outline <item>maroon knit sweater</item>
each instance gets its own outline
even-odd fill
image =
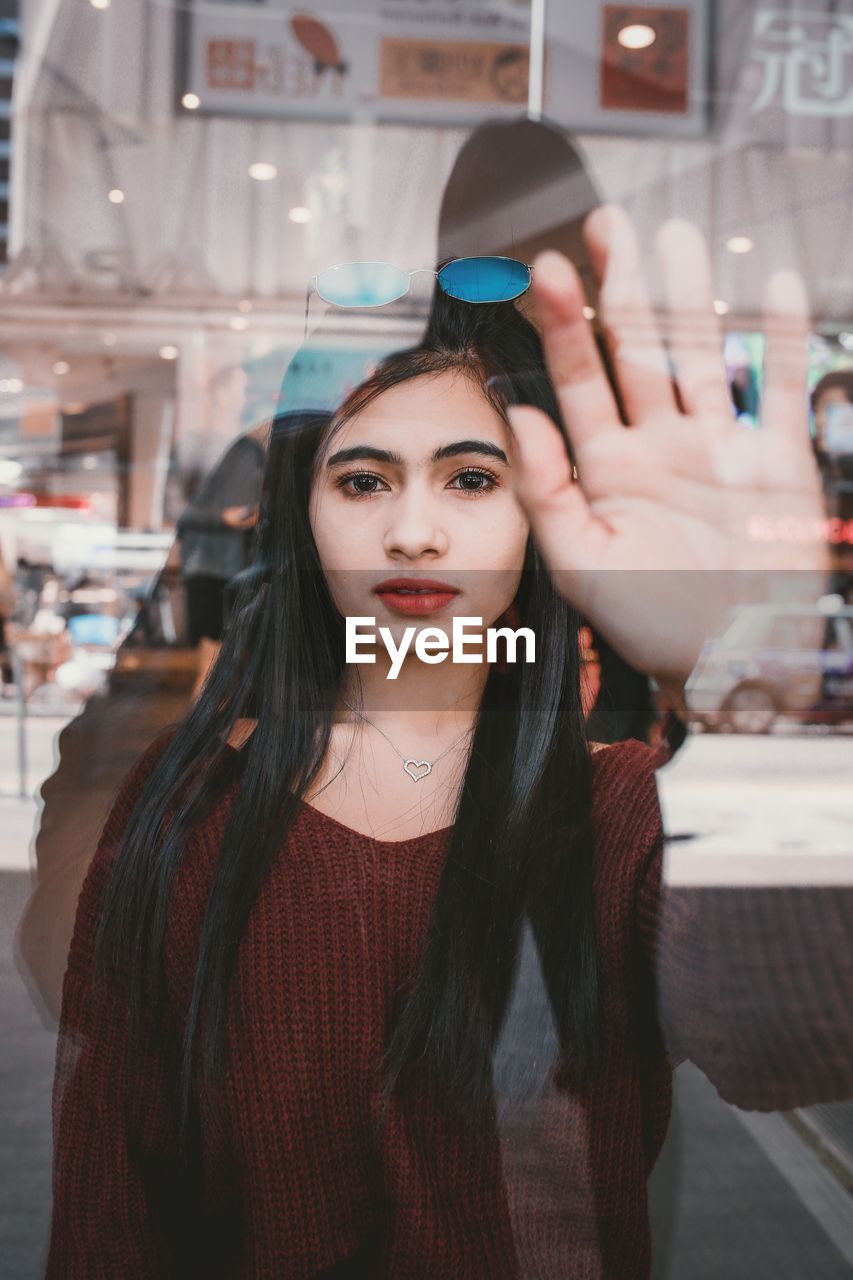
[[[662,936],[662,837],[654,771],[661,758],[633,741],[594,754],[595,887],[601,968],[603,1060],[599,1077],[580,1093],[566,1095],[553,1081],[554,1041],[534,948],[528,948],[495,1063],[495,1108],[481,1124],[465,1125],[425,1080],[380,1114],[379,1062],[404,989],[416,970],[440,877],[448,830],[398,842],[374,841],[304,804],[254,907],[240,948],[238,975],[243,1021],[231,1027],[222,1107],[198,1121],[198,1158],[189,1169],[177,1156],[175,1083],[182,1011],[187,1007],[204,907],[232,795],[228,792],[193,838],[175,893],[167,941],[168,1009],[155,1042],[145,1045],[144,1069],[128,1088],[126,998],[91,985],[93,943],[104,889],[120,837],[157,747],[148,750],[128,777],[107,823],[81,895],[64,989],[54,1100],[54,1204],[48,1280],[150,1280],[158,1276],[298,1280],[323,1276],[403,1280],[537,1280],[647,1277],[651,1266],[646,1181],[663,1141],[670,1111],[672,1065],[689,1051],[734,1100],[709,989],[708,934],[699,930],[696,902],[676,902]],[[794,1045],[794,1065],[756,1099],[749,1094],[768,1042],[755,1043],[753,1009],[735,1000],[736,1061],[746,1066],[747,1105],[783,1105],[843,1095],[850,1081]]]

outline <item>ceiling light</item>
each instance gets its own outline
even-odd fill
[[[653,27],[645,24],[630,24],[620,29],[617,35],[617,42],[628,50],[642,50],[652,45],[656,39],[656,32]]]
[[[731,253],[738,254],[745,254],[750,252],[754,247],[754,242],[748,236],[738,235],[727,239],[726,246]]]
[[[160,347],[158,355],[163,359],[171,361],[177,359],[179,355],[178,347],[168,344]]]
[[[595,308],[589,305],[585,305],[583,308],[582,313],[585,319],[590,320],[595,319],[596,313]]]
[[[186,110],[193,111],[198,109],[201,104],[201,99],[195,92],[188,92],[183,94],[181,100],[181,104]]]
[[[17,394],[23,390],[23,383],[19,378],[0,379],[0,392],[4,393]]]
[[[235,316],[229,321],[231,330],[240,331],[245,330],[248,326],[248,319],[244,316]]]
[[[125,194],[121,189],[116,188],[109,190],[108,197],[109,201],[114,204],[122,204],[125,199]]]
[[[729,312],[730,308],[728,303],[724,300],[720,299],[716,299],[713,304],[714,310],[718,316],[724,316]]]
[[[110,7],[111,0],[90,0],[90,3],[93,8],[100,10],[105,10]]]
[[[17,481],[20,477],[23,471],[23,466],[19,461],[12,459],[0,459],[0,484],[8,485]]]
[[[86,454],[82,459],[82,469],[91,470],[97,469],[99,461],[97,455],[91,454]]]
[[[295,206],[289,210],[288,216],[291,221],[298,224],[302,224],[310,222],[313,216],[310,209],[304,206]]]
[[[52,369],[53,373],[58,376],[62,376],[66,374],[70,371],[70,366],[68,362],[64,360],[59,360],[53,364]]]
[[[838,342],[846,351],[853,351],[853,332],[846,331],[838,333]]]
[[[277,169],[275,165],[267,162],[255,162],[249,166],[248,173],[250,177],[258,181],[269,181],[273,179],[277,176]]]

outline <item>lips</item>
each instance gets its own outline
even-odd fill
[[[458,589],[447,583],[436,580],[423,578],[397,578],[384,581],[374,588],[374,594],[378,595],[387,608],[395,612],[407,614],[428,614],[447,607],[458,593]]]

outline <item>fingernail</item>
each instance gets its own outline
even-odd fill
[[[574,280],[574,271],[568,259],[561,253],[552,249],[545,249],[535,257],[533,265],[534,279],[538,281],[544,280],[553,288],[557,290],[566,290],[572,287]]]
[[[801,276],[795,271],[786,269],[774,272],[768,280],[765,290],[765,306],[778,314],[794,316],[808,315],[809,305],[804,283]]]

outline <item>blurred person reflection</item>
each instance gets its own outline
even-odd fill
[[[151,605],[161,590],[165,572],[158,577],[141,606],[134,626],[118,651],[104,691],[88,699],[82,711],[59,733],[57,769],[40,787],[41,808],[35,835],[35,884],[16,933],[17,965],[45,1024],[54,1026],[59,1016],[62,984],[80,888],[119,782],[146,743],[182,714],[204,681],[228,618],[228,579],[245,568],[250,557],[269,423],[240,436],[217,462],[207,482],[189,481],[196,494],[178,528],[177,543],[181,551],[189,601],[190,644],[167,645],[159,628],[151,626]],[[245,374],[238,378],[229,370],[226,385],[231,428],[240,417],[233,388],[244,388]]]
[[[825,490],[830,500],[830,512],[845,520],[853,518],[853,369],[837,369],[822,376],[811,392],[811,402],[815,426],[814,447],[823,478]]]
[[[254,530],[257,522],[261,477],[265,459],[264,436],[265,428],[238,437],[201,484],[178,523],[176,533],[180,549],[181,573],[185,591],[188,643],[199,654],[193,695],[198,693],[217,654],[225,623],[226,591],[229,581],[246,568],[252,559]]]
[[[549,247],[564,253],[578,271],[590,307],[598,305],[598,283],[582,228],[585,218],[603,201],[582,149],[569,133],[548,121],[517,120],[486,123],[475,130],[461,148],[445,187],[439,217],[438,260],[482,254],[505,255],[531,264],[538,251]],[[647,675],[633,669],[599,631],[593,631],[593,647],[600,674],[598,691],[587,722],[591,741],[607,743],[633,738],[648,742],[658,714]],[[537,324],[537,318],[529,295],[522,295],[517,304]],[[602,340],[598,346],[608,368],[610,361]]]
[[[850,427],[853,404],[853,369],[837,369],[824,374],[815,385],[811,394],[811,403],[815,424],[814,444],[822,467],[826,466],[831,455],[841,453],[853,453],[853,431]]]
[[[232,444],[240,429],[247,399],[248,373],[241,363],[232,363],[217,369],[210,379],[203,412],[203,422],[187,430],[180,444],[180,478],[184,499],[190,503],[210,470],[210,458],[219,456]]]
[[[16,605],[16,594],[14,580],[0,549],[0,676],[2,696],[12,696],[14,692],[14,677],[9,632],[7,626],[13,616]]]
[[[835,571],[832,584],[833,590],[849,602],[853,602],[853,544],[849,530],[853,528],[853,369],[837,369],[822,375],[811,392],[811,405],[814,421],[813,445],[820,470],[829,513],[835,522],[835,529],[839,531],[840,540],[834,547]]]
[[[748,364],[741,364],[734,369],[731,376],[730,391],[735,412],[738,417],[743,416],[749,424],[754,424],[758,417],[759,403],[759,395],[757,379],[753,368]]]

